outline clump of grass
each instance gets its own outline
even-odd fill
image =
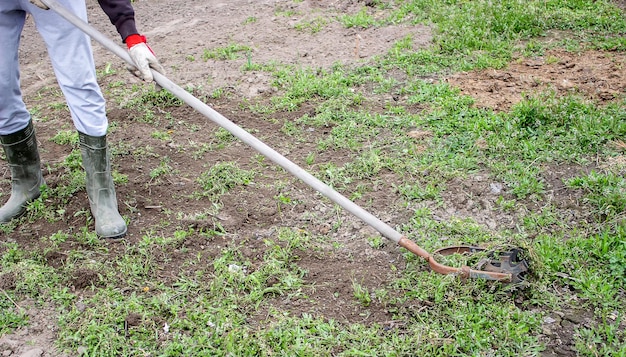
[[[208,197],[212,199],[216,199],[230,190],[237,186],[250,184],[255,176],[255,172],[242,169],[234,162],[222,162],[216,164],[206,171],[202,173],[197,180],[202,190],[196,196],[203,197]]]
[[[299,31],[307,31],[313,34],[317,33],[323,29],[328,23],[329,22],[325,18],[319,17],[312,20],[300,22],[295,25],[294,26],[295,29]]]
[[[210,49],[205,49],[201,57],[206,61],[210,59],[221,60],[233,60],[241,58],[241,53],[247,53],[251,51],[251,47],[241,44],[232,43],[227,46],[218,48]]]
[[[362,8],[360,11],[353,15],[344,14],[339,17],[339,21],[347,28],[357,27],[364,28],[368,28],[376,24],[376,20],[368,13],[367,8]]]
[[[567,180],[566,183],[569,187],[583,190],[585,193],[585,201],[593,205],[596,209],[597,214],[605,219],[611,219],[626,212],[626,179],[622,176],[611,172],[603,173],[593,171],[585,176],[572,178]]]

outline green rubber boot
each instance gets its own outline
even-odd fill
[[[95,226],[96,234],[102,238],[121,238],[125,236],[127,231],[127,227],[125,221],[119,213],[114,185],[111,173],[109,154],[106,141],[106,136],[96,137],[90,136],[79,132],[80,145],[83,162],[83,166],[86,172],[86,185],[91,211],[95,219]]]
[[[25,213],[27,204],[40,197],[40,186],[45,185],[40,165],[40,160],[34,128],[31,121],[26,128],[12,134],[0,136],[0,143],[4,150],[10,170],[12,179],[12,184],[11,195],[9,199],[0,209],[0,224],[6,223],[10,221],[14,218],[18,218]]]

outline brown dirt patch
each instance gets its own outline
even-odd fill
[[[476,99],[476,105],[501,111],[505,111],[526,97],[546,91],[553,91],[560,95],[571,93],[576,93],[600,102],[607,102],[623,96],[626,91],[626,54],[618,52],[608,52],[588,51],[581,53],[573,53],[560,50],[553,50],[540,57],[519,60],[512,63],[506,68],[501,70],[492,69],[480,71],[454,74],[446,79],[448,83],[461,89],[463,93]]]
[[[3,290],[11,290],[15,289],[16,285],[16,277],[14,273],[3,273],[5,274],[0,274],[0,289]]]

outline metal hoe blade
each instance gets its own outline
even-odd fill
[[[507,250],[490,252],[487,257],[480,260],[475,266],[481,271],[502,274],[510,274],[511,278],[509,282],[516,284],[523,282],[526,274],[529,269],[528,262],[521,258],[522,252],[520,248],[511,248]],[[435,250],[434,255],[438,254],[443,256],[455,254],[464,254],[469,255],[488,251],[484,248],[471,246],[454,246]]]

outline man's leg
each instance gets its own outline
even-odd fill
[[[40,186],[44,184],[40,165],[40,161],[34,129],[32,125],[30,115],[25,106],[20,89],[18,57],[18,50],[21,32],[23,28],[26,14],[20,7],[18,1],[7,0],[0,3],[0,143],[4,150],[11,173],[12,181],[11,195],[7,202],[0,208],[0,224],[9,222],[12,218],[17,218],[25,212],[28,203],[40,196]]]
[[[31,10],[37,27],[45,42],[61,89],[65,96],[76,128],[79,132],[81,151],[87,180],[86,185],[91,211],[95,219],[96,234],[104,238],[116,238],[123,237],[127,231],[126,223],[119,213],[113,181],[111,174],[110,161],[106,138],[108,124],[105,109],[105,102],[96,79],[96,74],[90,38],[80,30],[50,10],[41,10],[33,5]],[[87,20],[86,6],[84,0],[60,0],[59,2],[83,20]]]
[[[21,34],[25,20],[26,12],[20,9],[17,1],[5,0],[7,1],[0,1],[0,135],[5,135],[12,134],[26,127],[30,120],[30,115],[22,99],[22,95],[20,89],[20,81],[18,55],[18,50]]]
[[[45,42],[58,82],[67,102],[75,127],[79,132],[94,136],[104,136],[107,132],[107,121],[105,109],[105,101],[98,85],[90,38],[80,30],[57,14],[52,10],[43,10],[32,4],[28,4],[38,30]],[[86,5],[84,0],[61,0],[57,1],[83,20],[87,21]]]

